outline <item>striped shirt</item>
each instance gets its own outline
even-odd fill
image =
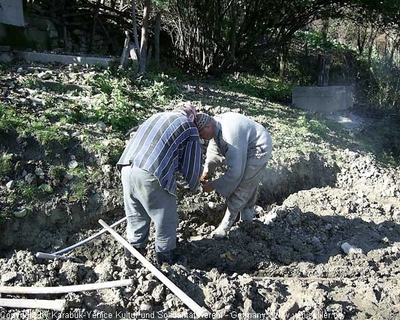
[[[196,191],[200,184],[199,180],[202,170],[202,149],[198,131],[193,122],[180,113],[174,112],[164,112],[153,115],[141,125],[135,135],[128,144],[118,162],[118,165],[133,165],[147,171],[155,176],[159,181],[161,186],[171,194],[175,195],[177,186],[176,177],[177,172],[180,172],[188,184],[191,191]]]

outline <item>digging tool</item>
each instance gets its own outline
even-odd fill
[[[168,278],[142,255],[121,236],[116,232],[102,220],[100,218],[99,222],[106,230],[110,232],[112,236],[124,246],[136,258],[155,276],[165,285],[188,307],[200,318],[206,318],[211,316],[210,312],[205,308],[200,306],[193,300],[187,295]]]
[[[103,229],[102,230],[91,236],[73,245],[63,249],[50,254],[49,253],[37,252],[36,255],[37,258],[48,259],[53,260],[57,258],[64,260],[70,260],[76,262],[81,262],[79,259],[62,256],[61,255],[61,254],[66,253],[76,248],[85,244],[98,237],[107,231],[107,230]],[[110,225],[112,228],[120,224],[127,219],[125,217],[121,219]]]
[[[58,311],[62,311],[65,305],[65,300],[63,299],[50,300],[28,299],[16,299],[0,298],[0,307],[17,308],[21,308],[25,309],[29,308],[36,309],[48,309]]]

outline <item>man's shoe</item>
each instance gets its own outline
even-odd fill
[[[211,235],[212,239],[219,240],[227,238],[227,235],[229,230],[224,229],[226,228],[220,227],[222,228],[218,228],[211,233]]]
[[[124,254],[127,259],[129,259],[133,256],[131,252],[126,248],[124,246]],[[141,255],[145,256],[146,254],[146,248],[138,248],[134,247]]]
[[[227,237],[228,233],[232,226],[235,222],[239,213],[240,212],[230,210],[227,208],[224,216],[223,219],[219,225],[216,230],[213,231],[211,235],[213,239],[224,239]]]
[[[176,254],[175,250],[170,250],[172,251],[164,252],[156,252],[156,258],[158,266],[162,266],[164,262],[170,265],[178,264],[185,265],[187,260],[185,256]]]

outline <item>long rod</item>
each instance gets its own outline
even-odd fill
[[[52,300],[26,299],[16,299],[0,298],[0,306],[2,307],[15,308],[21,308],[26,309],[30,308],[37,309],[47,309],[59,311],[62,311],[65,305],[65,300],[62,299]]]
[[[176,295],[183,303],[187,306],[199,317],[210,317],[210,312],[205,308],[200,306],[178,287],[168,278],[142,255],[121,236],[116,232],[102,220],[100,218],[99,222],[108,232],[128,250],[154,275]]]
[[[0,286],[0,293],[11,294],[55,294],[75,292],[95,290],[117,287],[124,286],[128,286],[133,284],[133,279],[122,279],[124,280],[119,280],[100,283],[85,284],[79,285],[62,286],[56,287],[39,287],[7,286]]]

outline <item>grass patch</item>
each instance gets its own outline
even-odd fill
[[[220,84],[225,88],[229,90],[250,96],[262,99],[267,99],[271,101],[276,101],[286,103],[290,101],[292,88],[294,84],[287,81],[283,81],[278,78],[274,78],[266,76],[261,76],[245,74],[226,75],[221,81]]]
[[[5,177],[11,173],[12,173],[12,154],[8,153],[2,153],[0,156],[0,180],[4,179]]]
[[[374,154],[376,159],[385,165],[393,167],[400,167],[400,119],[398,116],[394,117],[387,116],[374,119],[364,130],[355,133],[355,138],[359,145],[362,146],[365,151]]]

